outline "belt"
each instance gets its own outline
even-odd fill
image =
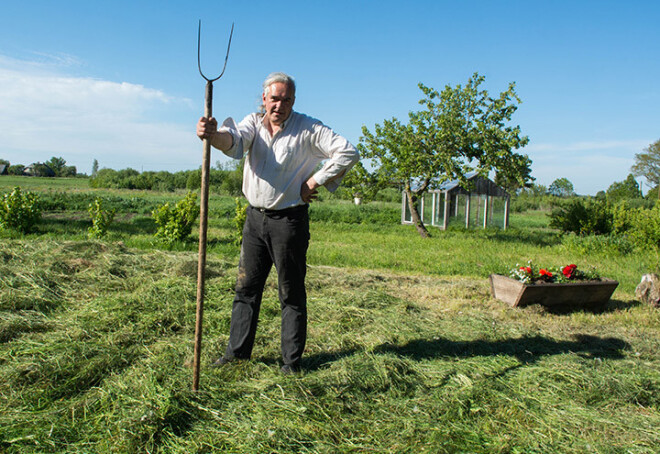
[[[258,207],[250,206],[250,208],[258,211],[264,214],[269,215],[286,215],[299,213],[307,210],[308,206],[307,204],[302,204],[304,205],[300,205],[283,209],[277,210],[262,208]]]

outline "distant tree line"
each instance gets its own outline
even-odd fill
[[[140,172],[131,168],[117,170],[105,168],[95,171],[90,179],[90,186],[94,188],[103,188],[149,190],[165,191],[170,192],[180,189],[195,190],[201,187],[201,169],[189,170],[175,172],[161,171],[150,171]],[[242,162],[234,168],[226,168],[219,164],[214,168],[210,169],[209,178],[210,188],[213,192],[239,196],[242,192]]]
[[[612,204],[624,201],[631,207],[650,207],[654,205],[654,201],[657,197],[657,190],[649,191],[644,198],[640,187],[633,174],[629,174],[625,180],[613,183],[605,190],[599,191],[595,197],[587,196],[580,196],[575,193],[573,183],[566,178],[559,178],[553,181],[550,186],[532,183],[529,187],[522,188],[512,192],[512,202],[511,207],[512,211],[519,212],[534,209],[552,209],[557,206],[570,202],[574,199],[591,199]]]
[[[78,175],[76,167],[66,165],[66,161],[61,157],[52,157],[51,159],[45,162],[36,162],[27,166],[20,164],[16,164],[12,165],[8,160],[0,159],[0,166],[5,165],[7,174],[12,175],[27,175],[41,177],[67,177],[86,176],[84,175]]]

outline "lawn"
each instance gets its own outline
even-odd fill
[[[653,453],[660,444],[660,312],[633,299],[639,276],[653,266],[656,258],[621,252],[592,242],[565,238],[548,227],[543,212],[513,214],[510,230],[434,231],[432,239],[422,240],[411,227],[389,222],[368,222],[371,210],[328,199],[313,207],[308,279],[310,326],[303,375],[288,378],[279,374],[279,307],[276,284],[271,275],[266,290],[253,360],[212,371],[207,365],[222,353],[227,338],[238,251],[232,240],[233,198],[212,196],[201,391],[191,392],[197,255],[195,239],[168,248],[153,239],[154,226],[148,213],[152,205],[184,195],[104,190],[122,210],[105,240],[88,240],[86,211],[66,209],[47,213],[37,231],[28,235],[0,234],[0,452],[148,452],[325,453],[552,452]],[[538,263],[596,265],[602,274],[622,282],[604,310],[552,312],[536,306],[514,309],[490,297],[487,276],[530,259]],[[64,207],[83,200],[64,197]],[[46,196],[51,189],[28,187]],[[396,213],[396,205],[379,209]],[[328,221],[337,215],[347,222]]]

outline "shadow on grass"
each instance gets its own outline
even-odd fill
[[[86,233],[91,224],[91,220],[76,218],[46,217],[44,216],[35,230],[39,233],[44,233],[70,234],[74,235],[82,232]]]
[[[303,362],[304,369],[312,371],[320,369],[328,364],[342,359],[343,358],[351,356],[359,351],[363,349],[351,348],[353,349],[347,349],[335,352],[318,353],[304,357]]]
[[[577,334],[572,341],[559,341],[540,336],[529,336],[513,339],[494,340],[452,341],[444,338],[424,339],[413,340],[403,345],[384,344],[375,349],[375,353],[392,353],[416,360],[424,360],[442,357],[464,358],[478,356],[491,356],[506,355],[516,357],[522,364],[531,364],[546,356],[574,353],[586,358],[597,358],[620,359],[624,357],[623,350],[629,348],[629,344],[621,339],[610,337],[603,338],[591,335]]]
[[[540,336],[527,336],[515,339],[493,340],[454,341],[439,337],[431,339],[416,339],[402,345],[384,344],[375,348],[373,352],[377,354],[384,354],[391,353],[418,361],[444,357],[451,358],[466,358],[480,356],[492,356],[507,355],[517,358],[523,365],[532,364],[546,356],[575,353],[584,358],[594,358],[620,359],[624,358],[623,351],[631,346],[621,339],[610,337],[603,338],[591,335],[577,334],[572,341],[559,341]],[[321,353],[304,357],[304,368],[311,371],[320,369],[330,363],[355,354],[363,349],[354,348],[331,353]]]
[[[544,306],[541,310],[554,315],[568,315],[573,313],[582,311],[596,314],[614,312],[618,312],[624,310],[628,310],[634,307],[641,305],[640,301],[632,300],[625,301],[621,300],[610,299],[606,304],[596,304],[589,306],[585,306],[579,307],[563,305],[549,306]]]
[[[124,234],[136,235],[141,234],[147,234],[152,235],[156,232],[157,228],[152,217],[136,216],[134,217],[128,217],[116,220],[110,225],[108,230]],[[91,225],[90,221],[89,225]]]
[[[498,230],[491,233],[486,231],[484,238],[497,242],[502,243],[520,244],[521,243],[539,247],[547,247],[554,246],[562,242],[558,233],[532,229],[525,229],[511,228],[506,230]]]

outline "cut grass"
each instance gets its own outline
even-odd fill
[[[566,241],[548,226],[543,212],[512,214],[512,230],[433,231],[433,239],[421,240],[412,227],[380,223],[340,224],[322,219],[363,222],[369,212],[344,203],[324,202],[314,206],[308,277],[310,328],[302,377],[284,377],[279,374],[279,304],[273,275],[267,284],[253,359],[214,371],[206,366],[223,352],[227,339],[238,251],[232,237],[233,198],[212,196],[201,392],[191,393],[191,361],[195,310],[197,239],[193,238],[166,248],[155,240],[148,207],[184,195],[92,189],[94,194],[112,198],[121,211],[104,242],[85,238],[89,220],[80,208],[48,213],[36,233],[24,236],[3,232],[0,244],[0,452],[20,453],[33,452],[307,452],[311,453],[364,452],[555,452],[652,453],[660,443],[660,312],[634,301],[633,292],[640,275],[652,268],[657,258],[624,253],[616,246],[601,249],[599,242]],[[583,266],[596,265],[603,275],[621,281],[612,301],[599,313],[583,311],[554,314],[536,306],[514,310],[490,297],[486,277],[529,259],[552,266],[570,262]],[[62,196],[46,186],[38,188],[54,200],[79,206],[90,195]]]
[[[535,307],[514,310],[490,297],[485,279],[404,272],[311,265],[308,276],[310,323],[304,375],[292,378],[279,375],[279,305],[273,276],[268,281],[253,360],[212,371],[205,366],[222,353],[227,337],[236,261],[235,257],[209,257],[201,392],[191,393],[192,370],[186,367],[191,357],[195,307],[195,252],[141,251],[113,242],[85,241],[60,242],[47,239],[5,240],[0,246],[0,290],[2,297],[0,324],[0,448],[7,452],[319,452],[653,452],[660,443],[660,357],[660,316],[657,310],[637,304],[612,303],[603,313],[578,312],[556,315]],[[41,295],[32,306],[25,306],[31,294]]]

